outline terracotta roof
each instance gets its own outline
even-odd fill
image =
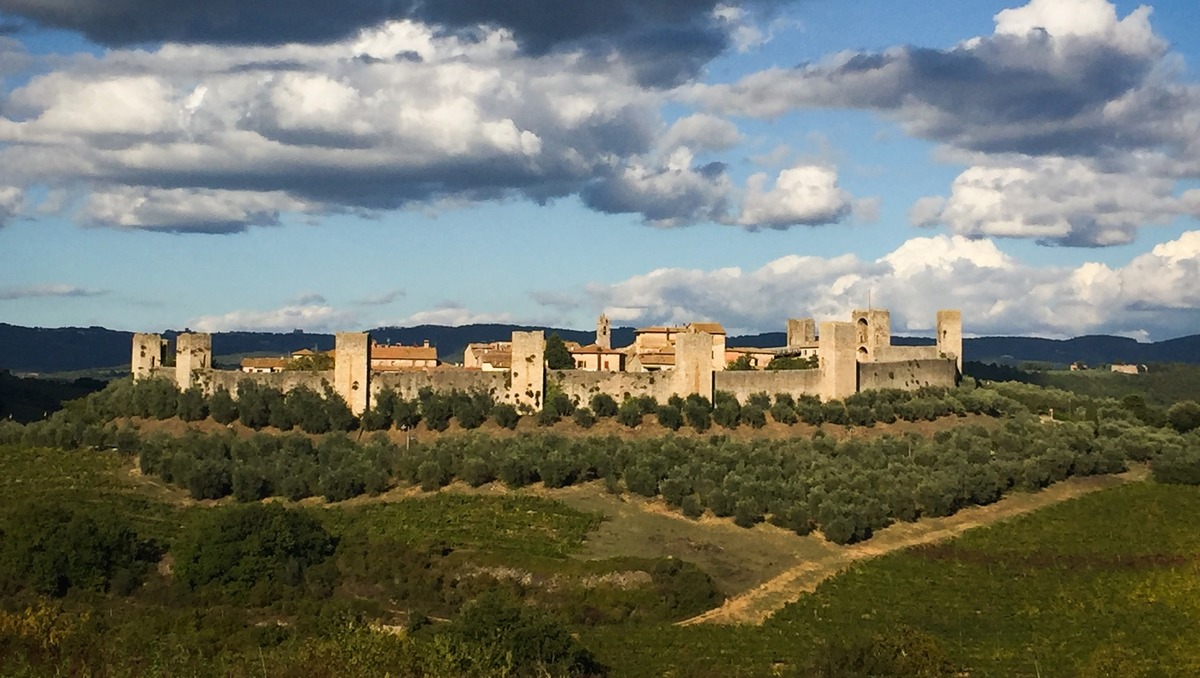
[[[494,367],[503,368],[510,368],[512,364],[512,355],[511,351],[502,351],[496,350],[494,351],[486,351],[479,358],[479,362],[482,364],[486,363]]]
[[[640,354],[635,358],[643,365],[675,365],[675,355],[672,353],[649,353],[647,354]]]
[[[689,323],[688,328],[695,332],[705,332],[711,334],[719,334],[723,335],[727,333],[720,323],[712,322],[702,322],[698,323]]]
[[[266,369],[283,369],[289,361],[285,358],[263,357],[249,357],[241,359],[241,368]]]
[[[435,347],[427,346],[373,345],[370,354],[372,360],[437,360],[437,351]]]
[[[593,344],[569,349],[569,351],[572,355],[577,354],[621,354],[621,351],[612,349],[605,349]]]
[[[650,326],[652,327],[639,328],[635,329],[635,334],[646,333],[668,333],[681,331],[681,328],[677,327],[659,326]]]

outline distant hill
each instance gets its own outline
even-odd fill
[[[1171,362],[1200,363],[1200,334],[1154,343],[1140,343],[1131,339],[1111,336],[1086,336],[1065,340],[1018,337],[988,337],[965,339],[964,350],[967,360],[1004,364],[1027,362],[1066,364],[1078,361],[1093,365],[1117,362],[1134,363]],[[96,327],[78,328],[32,328],[0,323],[0,366],[19,374],[49,374],[123,366],[130,361],[132,333]],[[444,359],[459,361],[466,344],[508,339],[513,331],[541,329],[584,344],[593,342],[595,332],[503,324],[478,324],[455,327],[432,325],[376,328],[370,332],[378,342],[413,345],[429,340]],[[301,348],[326,350],[334,347],[334,335],[318,333],[225,332],[213,334],[213,349],[215,357],[251,354],[280,355]],[[763,347],[782,346],[787,338],[783,332],[730,337],[729,345]],[[633,342],[633,328],[613,328],[613,343],[619,347]],[[933,343],[933,339],[916,337],[893,337],[896,344],[925,345]],[[162,332],[170,340],[180,332],[174,330]]]

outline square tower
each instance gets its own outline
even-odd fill
[[[509,395],[513,402],[519,409],[537,411],[541,410],[544,402],[545,380],[545,340],[544,331],[513,332],[510,377]]]
[[[131,374],[134,381],[151,377],[155,370],[163,366],[165,355],[165,343],[160,334],[134,333],[132,343]]]
[[[858,388],[858,369],[856,331],[856,323],[836,322],[823,322],[820,326],[818,353],[821,375],[820,397],[824,400],[841,400],[857,392]]]
[[[611,324],[606,315],[602,314],[598,317],[597,325],[595,343],[599,348],[607,350],[611,349]]]
[[[714,381],[714,367],[713,356],[714,336],[706,332],[688,332],[677,335],[675,342],[675,367],[673,371],[673,386],[675,393],[682,397],[694,394],[700,395],[711,401],[713,397]],[[722,356],[724,351],[724,342],[722,341]]]
[[[890,313],[886,310],[878,309],[856,310],[852,312],[852,320],[854,324],[856,337],[857,358],[858,362],[867,362],[876,361],[882,352],[891,345],[890,328]]]
[[[183,333],[176,336],[176,384],[181,391],[186,390],[194,384],[200,384],[205,387],[210,380],[205,377],[212,367],[212,335],[207,333]]]
[[[955,359],[960,375],[962,372],[963,363],[962,356],[962,322],[960,310],[943,309],[937,311],[937,350],[941,356]]]
[[[816,325],[813,318],[805,318],[801,319],[787,319],[787,347],[792,348],[806,346],[816,343]]]
[[[343,398],[354,415],[361,416],[369,407],[370,338],[367,333],[344,332],[335,334],[334,391]]]

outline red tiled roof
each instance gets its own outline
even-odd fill
[[[373,345],[371,349],[371,360],[437,360],[437,351],[435,347],[429,346]]]

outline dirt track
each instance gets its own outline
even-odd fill
[[[813,592],[820,583],[844,570],[853,563],[909,547],[939,542],[957,536],[970,529],[995,523],[1099,490],[1147,478],[1148,470],[1139,467],[1119,475],[1069,479],[1038,492],[1010,495],[989,506],[967,508],[947,518],[924,519],[914,523],[900,523],[882,530],[866,542],[845,547],[829,557],[803,563],[744,593],[729,599],[720,607],[679,623],[685,625],[704,623],[729,624],[760,624],[773,613],[807,593]]]

